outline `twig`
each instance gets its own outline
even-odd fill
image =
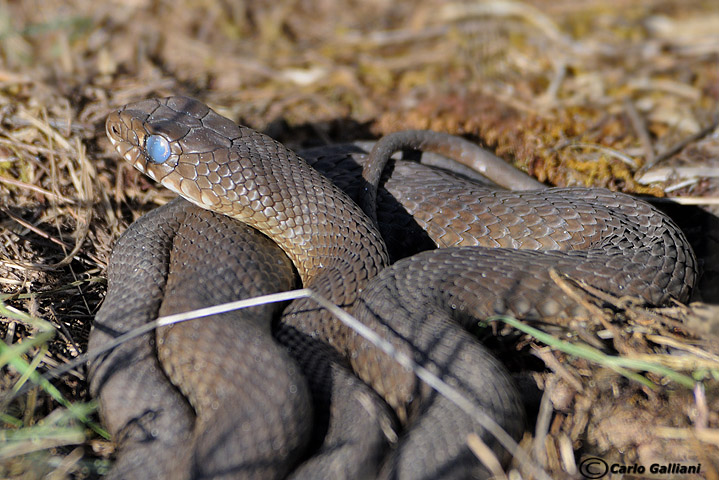
[[[656,156],[654,162],[646,164],[635,173],[635,178],[638,178],[650,169],[678,153],[690,144],[699,140],[712,133],[719,125],[719,115],[715,115],[714,121],[700,130],[675,144]]]
[[[633,102],[627,98],[624,103],[625,110],[632,126],[640,141],[645,154],[645,164],[653,164],[655,159],[655,154],[651,139],[647,130],[646,124],[639,114]]]
[[[618,159],[633,168],[637,168],[637,164],[635,160],[626,154],[618,150],[608,147],[601,145],[589,143],[571,143],[563,146],[562,148],[589,148],[594,149]]]
[[[0,182],[11,185],[21,188],[31,190],[41,194],[51,199],[54,199],[61,202],[69,204],[76,204],[77,202],[73,200],[63,196],[59,194],[54,193],[32,184],[9,178],[0,176]]]

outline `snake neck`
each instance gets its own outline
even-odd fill
[[[311,287],[325,281],[323,277],[344,278],[343,282],[354,285],[340,295],[345,298],[333,300],[347,301],[347,292],[355,292],[389,263],[386,247],[379,232],[371,221],[350,198],[293,152],[269,137],[248,128],[241,128],[242,136],[233,142],[225,160],[231,171],[238,170],[231,178],[239,180],[234,188],[247,193],[239,196],[237,200],[223,204],[226,213],[243,222],[250,224],[273,239],[293,261],[305,286]],[[253,172],[260,171],[253,179],[242,165],[251,159]],[[258,152],[268,152],[258,163]],[[334,287],[333,292],[344,290]],[[267,161],[270,156],[274,161]]]

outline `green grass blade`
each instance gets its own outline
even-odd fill
[[[542,342],[567,354],[588,360],[611,369],[628,378],[655,390],[656,385],[644,376],[629,370],[641,370],[661,375],[687,388],[693,389],[696,383],[691,377],[674,371],[661,364],[644,360],[637,360],[629,358],[608,355],[595,348],[585,344],[576,344],[558,339],[538,329],[527,325],[512,317],[506,316],[493,316],[488,321],[498,320],[504,322],[517,329],[532,336]]]

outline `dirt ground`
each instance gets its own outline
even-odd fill
[[[684,228],[704,269],[696,300],[719,305],[719,28],[719,4],[714,0],[567,0],[497,1],[285,0],[244,2],[227,0],[119,1],[0,0],[0,280],[1,388],[0,478],[98,478],[109,466],[113,448],[93,422],[99,422],[86,390],[84,367],[76,368],[52,384],[11,394],[36,377],[84,353],[90,328],[105,291],[104,273],[113,243],[132,221],[175,195],[157,186],[117,158],[104,134],[104,120],[110,110],[146,97],[182,94],[198,97],[229,117],[273,136],[293,148],[368,138],[407,128],[425,128],[459,134],[478,142],[547,184],[594,186],[672,200],[658,203]],[[537,394],[530,430],[521,444],[552,478],[579,478],[582,461],[594,456],[619,465],[701,464],[701,475],[659,475],[653,478],[719,478],[719,307],[698,305],[649,310],[619,298],[613,308],[597,307],[593,323],[552,330],[557,339],[594,346],[608,355],[649,362],[671,371],[635,368],[644,378],[634,381],[611,367],[525,336],[513,347],[535,367],[515,374]],[[515,461],[510,478],[533,478],[529,470]]]

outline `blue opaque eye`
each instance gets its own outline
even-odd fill
[[[149,135],[145,142],[145,150],[151,162],[158,164],[165,162],[171,154],[169,142],[163,137],[159,135]]]

